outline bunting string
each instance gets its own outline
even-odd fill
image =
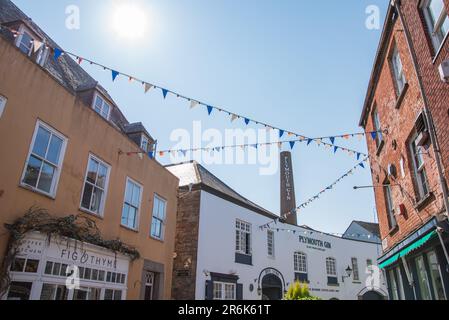
[[[357,169],[361,168],[365,169],[365,164],[370,157],[366,157],[363,161],[359,163],[352,168],[341,176],[331,184],[323,189],[318,193],[294,209],[287,213],[282,214],[277,218],[259,227],[262,229],[270,228],[271,224],[276,224],[282,220],[287,219],[290,215],[298,214],[300,210],[306,208],[311,204],[319,199],[325,193],[334,189],[336,185],[346,178],[354,173]]]
[[[282,228],[270,227],[267,228],[259,227],[259,230],[263,231],[265,230],[269,230],[277,232],[284,232],[301,235],[301,234],[305,235],[309,235],[311,236],[316,235],[329,236],[342,237],[345,235],[351,237],[363,238],[367,239],[371,239],[374,237],[373,236],[369,234],[365,234],[355,233],[351,234],[331,233],[326,233],[318,231],[312,230],[304,230],[304,231],[286,228]]]
[[[97,66],[102,69],[111,72],[112,81],[115,82],[119,77],[123,77],[127,78],[129,82],[140,83],[143,87],[144,93],[148,93],[149,91],[160,90],[164,99],[171,95],[188,102],[191,109],[202,107],[206,109],[210,117],[214,111],[226,114],[230,117],[230,121],[242,120],[246,126],[253,124],[263,126],[268,130],[278,130],[280,139],[286,135],[290,137],[295,137],[299,139],[298,141],[306,141],[308,146],[313,142],[322,145],[331,150],[335,153],[339,150],[345,151],[353,155],[358,155],[358,161],[361,156],[368,156],[364,153],[335,144],[336,139],[349,139],[353,137],[357,137],[362,138],[367,133],[358,133],[324,137],[312,138],[259,121],[227,110],[227,109],[219,107],[203,102],[201,100],[191,98],[176,92],[154,84],[123,72],[117,70],[71,52],[63,50],[57,47],[53,48],[47,44],[33,39],[34,50],[39,50],[44,44],[46,49],[51,49],[53,53],[53,60],[58,61],[62,56],[67,55],[75,59],[80,65],[84,62]],[[374,140],[380,135],[389,133],[386,131],[374,131],[369,133]],[[9,30],[16,37],[21,34],[18,31],[5,26],[0,26],[1,28]],[[162,152],[165,153],[172,150],[167,150]],[[293,150],[294,144],[291,145]]]

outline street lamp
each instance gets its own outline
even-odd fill
[[[347,276],[342,276],[342,281],[343,283],[345,278],[350,278],[352,274],[352,270],[353,271],[350,266],[348,266],[345,271],[346,271]]]

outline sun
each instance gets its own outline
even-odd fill
[[[123,3],[125,4],[119,4],[114,7],[112,14],[112,26],[114,30],[121,38],[130,39],[138,39],[144,37],[147,26],[147,17],[144,9],[139,6],[135,4]]]

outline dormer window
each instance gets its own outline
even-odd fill
[[[149,140],[146,136],[142,134],[141,139],[141,146],[140,146],[145,152],[149,152],[150,144]]]
[[[110,113],[111,109],[111,107],[99,94],[95,94],[94,99],[93,109],[104,118],[107,120],[109,120]]]
[[[31,56],[31,54],[33,50],[33,45],[34,39],[31,34],[23,25],[20,29],[19,34],[20,34],[18,38],[17,39],[16,45],[22,52],[28,56]]]

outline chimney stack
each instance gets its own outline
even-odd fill
[[[281,210],[280,214],[282,215],[290,212],[294,209],[296,209],[296,204],[294,183],[292,161],[292,157],[291,152],[282,152],[280,156],[281,158],[280,164],[281,168],[280,180],[281,184]],[[297,213],[293,214],[289,214],[285,221],[287,224],[297,225]]]

